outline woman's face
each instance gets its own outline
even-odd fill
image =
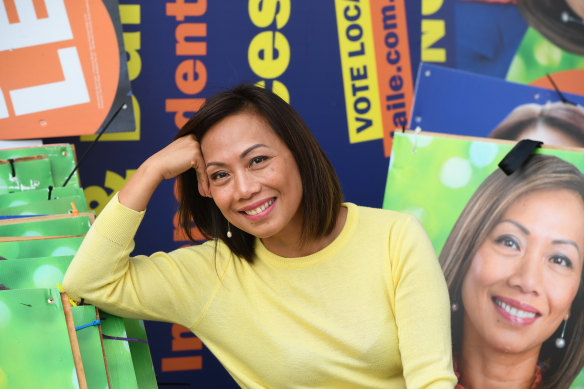
[[[299,170],[292,153],[272,129],[264,118],[256,114],[244,111],[227,117],[216,124],[202,137],[201,146],[206,165],[206,171],[209,178],[211,195],[216,204],[228,221],[239,228],[253,235],[264,239],[275,238],[286,238],[291,234],[299,234],[302,221],[300,206],[302,198],[302,185]]]
[[[582,271],[584,248],[584,203],[574,191],[562,190],[541,190],[524,195],[512,203],[479,248],[463,281],[462,296],[464,308],[463,331],[463,342],[467,341],[508,353],[519,353],[529,351],[538,352],[542,343],[551,336],[569,312],[579,286]]]

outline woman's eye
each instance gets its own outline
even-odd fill
[[[221,179],[227,177],[227,173],[223,172],[216,172],[211,175],[211,179],[215,181],[216,180]]]
[[[551,262],[558,265],[567,267],[571,269],[573,267],[572,262],[570,259],[565,256],[561,255],[555,255],[550,258],[550,262]]]
[[[250,161],[250,166],[259,164],[267,159],[267,157],[263,156],[259,156],[252,158]]]
[[[507,236],[501,236],[496,239],[495,238],[495,242],[505,247],[516,249],[519,249],[519,244],[513,237]]]

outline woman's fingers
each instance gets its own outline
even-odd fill
[[[195,170],[197,177],[199,193],[205,197],[210,197],[210,188],[208,176],[206,170],[206,166],[200,144],[196,139],[194,135],[190,134],[176,140],[177,144],[170,150],[170,154],[174,156],[174,158],[179,160],[178,163],[177,170],[173,172],[174,176],[175,176],[191,168]],[[184,162],[188,161],[188,164],[181,163],[182,158],[185,158]]]
[[[193,169],[195,169],[197,177],[198,187],[199,193],[204,197],[211,197],[210,192],[210,188],[208,176],[206,172],[206,168],[204,160],[202,157],[202,153],[200,159],[193,160]]]

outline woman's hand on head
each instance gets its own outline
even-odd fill
[[[160,176],[160,182],[164,179],[171,179],[192,168],[196,171],[199,193],[203,196],[210,197],[209,182],[206,170],[205,162],[202,154],[200,144],[196,139],[194,135],[190,134],[177,139],[167,146],[149,158],[146,162],[150,169],[154,169]]]
[[[137,211],[144,210],[158,185],[165,179],[171,179],[192,168],[196,171],[199,192],[202,196],[211,197],[208,178],[204,159],[201,150],[200,144],[193,135],[189,134],[176,140],[161,150],[151,156],[141,165],[124,186],[118,196],[120,203]]]

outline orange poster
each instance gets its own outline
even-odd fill
[[[98,132],[122,105],[130,101],[130,87],[125,59],[117,1],[80,0],[1,0],[0,5],[0,139],[25,139],[94,134]],[[119,120],[108,127],[108,132],[133,131],[135,126],[133,116],[128,120]],[[130,109],[125,109],[124,115],[132,114]]]

